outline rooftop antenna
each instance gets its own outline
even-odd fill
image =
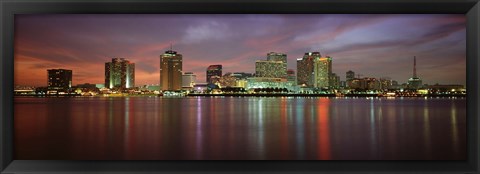
[[[170,50],[173,51],[173,44],[171,42],[170,47],[171,45]]]
[[[413,78],[417,78],[416,69],[416,56],[414,56],[414,63],[413,74]]]

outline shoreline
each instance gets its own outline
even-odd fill
[[[14,97],[36,97],[40,98],[45,97],[104,97],[108,98],[115,97],[167,97],[165,98],[172,97],[314,97],[343,98],[356,97],[365,98],[369,97],[388,98],[403,98],[401,97],[410,98],[424,98],[422,97],[435,98],[459,97],[464,98],[468,96],[465,94],[440,94],[432,95],[434,94],[427,95],[405,96],[384,96],[376,94],[346,94],[342,95],[330,94],[191,94],[174,96],[170,96],[148,95],[117,95],[107,96],[99,95],[93,96],[71,95],[38,95],[31,94],[27,95],[14,95]]]

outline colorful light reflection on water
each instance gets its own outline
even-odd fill
[[[370,98],[317,98],[217,97],[166,98],[154,97],[106,98],[99,97],[61,98],[26,98],[20,97],[15,99],[15,159],[125,160],[295,160],[460,160],[466,158],[466,99],[426,99],[422,98],[400,99]]]

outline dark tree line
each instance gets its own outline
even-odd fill
[[[287,88],[274,88],[268,87],[270,88],[256,88],[255,87],[254,92],[259,93],[259,92],[272,93],[285,93],[289,92]]]
[[[243,88],[235,87],[227,87],[225,88],[221,88],[221,91],[227,93],[240,93],[245,92],[247,91]]]

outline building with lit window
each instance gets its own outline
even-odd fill
[[[351,89],[364,90],[380,90],[381,88],[381,82],[375,78],[372,78],[366,77],[364,78],[355,78],[350,81],[350,87]]]
[[[187,72],[182,75],[182,88],[193,88],[195,86],[196,80],[196,75],[192,72]]]
[[[135,64],[129,61],[124,58],[112,58],[112,62],[106,62],[105,65],[105,87],[108,88],[131,88],[135,87]]]
[[[49,69],[47,70],[48,78],[48,89],[70,89],[72,86],[72,70],[62,69]]]
[[[212,83],[216,83],[222,76],[222,65],[211,65],[207,68],[206,73],[206,80],[207,84]]]
[[[379,79],[380,84],[380,88],[384,90],[388,89],[393,85],[392,82],[391,78],[387,77],[383,77]]]
[[[271,53],[267,53],[267,61],[278,61],[282,62],[281,68],[278,72],[280,78],[286,78],[287,76],[287,55],[283,53],[269,52]]]
[[[355,77],[355,73],[352,71],[350,70],[346,72],[346,81],[353,80]]]
[[[276,78],[256,77],[250,77],[252,78],[247,78],[246,89],[267,88],[285,88],[289,90],[296,90],[296,85],[287,81],[287,79],[283,78]]]
[[[297,61],[297,84],[306,87],[313,87],[314,85],[313,81],[314,65],[314,60],[317,59],[321,58],[321,56],[320,52],[308,52],[302,57],[304,58],[298,58]]]
[[[292,82],[292,83],[296,84],[296,80],[295,71],[293,69],[289,69],[288,71],[287,69],[287,80],[288,82]]]
[[[332,58],[330,57],[316,57],[314,60],[313,82],[313,87],[318,88],[325,88],[332,87],[332,82],[331,78],[332,70]]]
[[[227,73],[229,74],[226,74],[219,79],[218,84],[221,88],[230,87],[237,87],[237,80],[241,80],[236,77],[231,75],[233,74],[231,73]]]
[[[286,78],[286,69],[283,73],[284,67],[284,63],[281,61],[258,60],[257,60],[255,63],[255,75],[256,77],[275,78]]]
[[[341,83],[340,80],[340,76],[336,75],[336,73],[332,73],[331,76],[331,83],[330,83],[333,88],[337,89],[341,86],[340,83]]]
[[[179,54],[171,49],[167,50],[164,54],[160,55],[160,89],[165,91],[166,90],[181,90],[182,88],[182,54]]]
[[[255,63],[255,77],[276,78],[287,78],[287,55],[283,53],[269,52],[271,53],[267,53],[267,60],[257,60]]]

